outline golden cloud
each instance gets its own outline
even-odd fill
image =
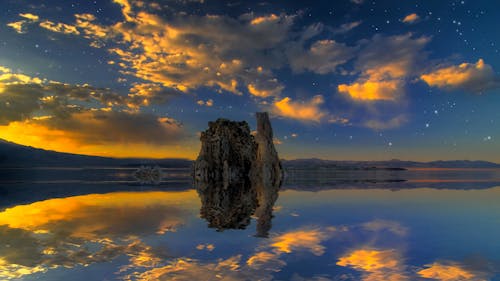
[[[361,81],[350,84],[342,84],[338,85],[338,90],[340,93],[349,95],[353,100],[362,101],[376,101],[380,100],[393,101],[399,98],[401,92],[401,88],[402,82],[398,80],[376,81],[378,80],[369,80],[365,81]]]
[[[90,45],[99,48],[108,45],[113,45],[108,51],[117,57],[122,74],[135,76],[151,84],[184,92],[201,87],[212,87],[239,95],[245,90],[252,96],[263,98],[280,95],[284,87],[274,76],[272,70],[283,67],[288,59],[293,69],[297,71],[313,71],[317,73],[328,73],[351,57],[351,48],[331,40],[321,40],[314,42],[307,51],[302,47],[307,39],[317,35],[320,27],[316,25],[309,27],[301,34],[292,33],[291,29],[297,15],[272,14],[255,17],[253,13],[245,14],[236,19],[225,16],[212,15],[183,17],[175,16],[167,20],[151,12],[142,1],[114,0],[120,7],[125,20],[109,25],[98,24],[93,14],[75,14],[75,24],[59,23],[44,19],[40,26],[55,32],[80,35],[90,40]]]
[[[179,93],[171,89],[166,89],[154,84],[135,84],[127,96],[117,94],[109,89],[93,87],[89,85],[74,85],[51,81],[18,73],[14,73],[6,67],[2,67],[0,74],[0,126],[2,126],[0,137],[21,144],[73,153],[87,153],[93,155],[110,156],[169,157],[174,150],[177,158],[182,151],[187,155],[194,155],[195,146],[187,150],[177,148],[177,142],[184,137],[184,132],[181,124],[173,119],[140,112],[140,107],[152,104],[161,104]],[[127,149],[130,144],[137,145],[137,150]]]
[[[154,268],[142,273],[135,272],[125,277],[125,280],[147,281],[152,280],[174,280],[178,281],[201,280],[232,280],[236,281],[241,280],[272,280],[271,273],[277,270],[258,270],[241,264],[241,255],[237,255],[226,259],[213,262],[204,263],[193,259],[185,258],[179,258],[165,266]]]
[[[401,21],[405,23],[414,23],[420,19],[420,17],[415,13],[411,13],[413,14],[410,14],[404,17]]]
[[[307,250],[315,255],[319,256],[324,254],[325,248],[320,243],[330,237],[330,233],[319,229],[302,229],[304,230],[299,230],[287,232],[283,234],[273,237],[272,241],[270,245],[272,247],[278,252],[286,253],[290,253],[296,250]]]
[[[285,117],[302,121],[311,122],[319,122],[327,115],[320,107],[324,102],[324,98],[320,95],[316,95],[308,101],[304,102],[298,102],[292,101],[291,97],[286,97],[273,103],[273,107],[272,109],[275,114]]]
[[[500,86],[500,79],[496,76],[492,67],[485,63],[483,59],[479,59],[476,63],[463,63],[457,66],[452,66],[440,68],[432,72],[421,75],[420,78],[430,86],[447,89],[461,89],[473,92],[480,92],[495,88]]]
[[[418,275],[425,278],[442,281],[484,281],[488,280],[485,277],[479,276],[473,272],[467,270],[456,264],[444,264],[437,262],[426,266],[428,267],[418,271]]]
[[[39,20],[39,16],[29,13],[22,13],[18,15],[29,20],[33,21],[37,21]]]
[[[25,33],[25,26],[27,22],[26,20],[20,20],[22,21],[12,22],[6,25],[12,28],[18,33],[23,34],[21,33]]]
[[[46,200],[10,208],[0,212],[0,241],[2,245],[9,244],[13,248],[3,249],[0,261],[0,278],[9,279],[44,271],[62,266],[69,267],[80,265],[85,266],[97,262],[109,261],[119,256],[128,255],[133,266],[156,266],[159,262],[158,252],[133,237],[165,233],[171,231],[184,222],[188,210],[194,208],[198,199],[195,193],[189,191],[185,192],[129,192],[106,194],[94,194]],[[184,201],[183,208],[173,207],[179,201]],[[99,247],[86,247],[87,243],[94,243]]]
[[[214,103],[212,99],[209,99],[205,101],[201,100],[199,100],[198,99],[197,104],[201,106],[205,106],[209,107],[213,106],[213,102]]]
[[[386,37],[376,34],[361,52],[356,62],[356,68],[360,71],[360,75],[356,81],[350,84],[342,84],[338,85],[337,89],[340,93],[348,95],[352,99],[356,101],[370,102],[377,101],[399,101],[404,95],[405,78],[412,75],[415,70],[417,61],[421,55],[421,49],[428,43],[430,39],[426,37],[413,38],[411,34]]]
[[[255,25],[257,25],[269,22],[274,22],[279,20],[281,18],[274,14],[271,14],[267,16],[257,17],[251,20],[250,24]]]
[[[263,98],[274,96],[278,96],[284,88],[283,86],[279,85],[275,86],[277,87],[260,88],[256,85],[252,84],[248,84],[248,90],[251,95]],[[277,80],[272,80],[276,83],[278,83]]]
[[[39,23],[40,27],[47,29],[54,32],[68,34],[72,34],[79,35],[80,33],[76,27],[76,26],[71,25],[63,23],[57,23],[47,20],[45,20]]]
[[[406,266],[402,263],[402,257],[397,251],[393,250],[357,249],[339,258],[337,265],[347,267],[351,267],[359,271],[363,272],[362,277],[362,281],[376,281],[380,280],[401,281],[405,281],[410,280],[405,273]]]

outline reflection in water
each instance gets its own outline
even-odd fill
[[[250,223],[252,214],[257,218],[256,237],[267,237],[272,226],[273,208],[275,203],[278,198],[278,193],[281,183],[269,184],[258,183],[260,184],[254,184],[252,188],[239,188],[232,186],[228,188],[218,185],[201,189],[197,189],[201,202],[200,216],[208,221],[208,227],[215,228],[219,231],[227,229],[245,229]]]
[[[152,257],[162,258],[167,256],[163,249],[150,247],[141,240],[142,237],[174,231],[183,224],[189,213],[185,206],[179,206],[178,201],[191,204],[194,192],[169,193],[159,192],[95,194],[58,199],[52,199],[7,209],[0,213],[0,280],[17,278],[38,272],[45,272],[51,268],[85,266],[95,263],[109,261],[123,255],[129,256],[132,263],[137,264],[156,261]]]
[[[402,192],[367,191],[368,200],[356,205],[360,197],[349,198],[355,191],[311,193],[287,192],[280,195],[281,210],[276,212],[277,220],[272,232],[265,231],[266,239],[251,238],[251,231],[215,232],[206,228],[204,221],[196,217],[200,202],[195,191],[181,192],[126,192],[88,195],[46,200],[26,205],[20,205],[0,212],[0,280],[163,280],[315,280],[376,281],[382,280],[401,281],[406,280],[476,281],[497,280],[495,275],[499,267],[484,258],[465,258],[461,251],[465,245],[453,245],[451,252],[440,244],[440,251],[430,248],[443,242],[443,236],[452,240],[457,234],[444,228],[450,216],[440,217],[434,206],[443,204],[441,198],[434,203],[430,199],[445,195],[453,204],[458,196],[480,202],[482,207],[493,205],[495,199],[483,200],[482,196],[490,198],[500,194],[496,191],[461,192],[409,191],[407,197],[414,201],[403,201]],[[404,202],[405,208],[400,208],[402,213],[413,202],[433,211],[429,217],[422,213],[412,212],[410,219],[389,217],[380,213],[369,212],[376,201],[377,193],[389,201],[375,207]],[[270,218],[273,204],[278,196],[270,190],[271,197],[257,198],[261,203],[255,210],[255,216]],[[469,219],[475,222],[480,208],[471,208],[459,200],[457,210],[466,208],[466,212],[472,212],[474,218],[461,217],[460,222],[465,224]],[[430,217],[437,221],[428,220],[422,230],[413,222],[414,218],[422,220]],[[496,247],[490,238],[483,248],[477,248],[477,253],[486,253],[485,248]],[[88,272],[94,272],[94,278],[85,277]],[[312,200],[316,209],[306,206]],[[426,248],[429,255],[422,255],[422,248]],[[437,231],[428,225],[443,227]],[[291,211],[296,212],[301,216],[291,216]],[[300,203],[291,202],[297,198]],[[342,207],[344,201],[348,207]]]

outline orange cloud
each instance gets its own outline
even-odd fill
[[[411,13],[413,14],[410,14],[404,17],[401,21],[405,23],[414,23],[420,19],[420,17],[415,13]]]
[[[109,89],[97,88],[87,85],[74,85],[51,81],[18,73],[13,73],[9,68],[1,67],[0,74],[0,138],[17,143],[57,151],[92,155],[122,157],[150,157],[154,158],[177,157],[194,157],[197,146],[193,141],[192,146],[184,145],[180,148],[179,140],[183,138],[184,131],[180,123],[173,119],[140,112],[140,107],[152,104],[161,104],[176,96],[178,92],[151,84],[135,84],[127,96],[117,94]],[[137,148],[130,150],[131,144]]]
[[[264,98],[272,96],[277,96],[280,94],[284,87],[280,85],[280,86],[265,88],[262,89],[258,87],[259,86],[252,84],[247,85],[248,89],[248,90],[251,95]]]
[[[62,152],[99,156],[126,158],[134,157],[139,158],[145,157],[152,158],[195,158],[199,149],[198,143],[194,141],[186,142],[183,144],[169,143],[168,138],[162,139],[166,142],[164,144],[158,143],[159,139],[151,142],[146,135],[143,140],[135,139],[127,140],[127,135],[131,135],[136,134],[136,127],[129,127],[130,132],[117,135],[116,141],[106,140],[109,132],[104,133],[108,127],[111,131],[115,131],[114,126],[120,126],[124,125],[120,123],[115,124],[111,122],[105,121],[108,125],[97,121],[99,127],[98,132],[93,132],[92,124],[96,122],[95,117],[90,117],[93,121],[74,120],[69,122],[81,122],[85,129],[81,132],[76,132],[77,128],[72,129],[60,128],[50,125],[51,118],[43,118],[34,121],[16,122],[12,122],[4,126],[0,126],[0,138],[20,144],[40,148]],[[169,132],[170,125],[159,125],[167,127],[155,133]],[[165,124],[162,120],[153,122],[160,124]],[[146,125],[147,128],[151,125],[142,124],[137,126]],[[104,140],[99,138],[104,136]],[[87,118],[82,115],[81,118]]]
[[[12,28],[18,33],[23,34],[21,33],[25,33],[25,26],[27,22],[28,21],[22,20],[21,21],[13,22],[7,24],[7,26],[11,27]]]
[[[324,98],[320,95],[316,95],[308,101],[304,102],[296,102],[291,99],[292,98],[286,97],[273,103],[273,112],[277,115],[293,119],[304,121],[320,122],[323,117],[327,116],[327,113],[323,112],[319,105],[324,104]]]
[[[411,34],[386,37],[379,35],[375,35],[372,40],[360,53],[356,62],[356,68],[360,70],[360,75],[356,81],[350,84],[342,84],[338,85],[337,89],[340,93],[348,95],[352,100],[366,102],[381,101],[399,101],[404,95],[404,88],[406,78],[412,75],[415,70],[417,61],[419,57],[421,49],[429,42],[429,38],[425,37],[413,38]]]
[[[214,103],[212,99],[208,99],[207,101],[199,100],[198,99],[197,104],[201,106],[205,106],[209,107],[213,106],[213,102]]]
[[[60,33],[69,34],[74,34],[76,35],[81,34],[75,26],[63,23],[57,23],[47,20],[45,20],[39,23],[40,27],[47,29],[51,31]]]
[[[484,62],[483,59],[479,59],[476,63],[463,63],[457,66],[452,66],[441,68],[429,73],[421,75],[420,78],[430,86],[447,89],[462,89],[473,92],[480,92],[500,86],[500,79],[496,76],[492,67]]]
[[[155,266],[161,261],[159,253],[135,238],[147,235],[162,234],[174,230],[183,223],[189,211],[194,211],[198,198],[193,191],[183,192],[127,192],[107,194],[95,194],[53,199],[13,207],[0,212],[0,242],[4,244],[19,245],[23,246],[3,249],[0,261],[0,277],[7,280],[60,267],[86,266],[93,263],[111,260],[119,256],[128,256],[132,265],[144,267]],[[174,202],[183,202],[182,208],[174,207]],[[88,243],[93,243],[95,247],[87,248]]]
[[[37,21],[39,20],[39,16],[29,13],[22,13],[18,15],[29,20],[33,21]]]
[[[338,90],[340,93],[349,95],[353,100],[364,101],[373,101],[382,100],[393,101],[399,98],[402,84],[401,81],[397,80],[380,81],[374,80],[368,80],[363,82],[357,82],[350,84],[342,84],[338,85]]]
[[[427,265],[427,268],[417,271],[418,275],[425,278],[442,281],[486,281],[487,279],[481,276],[476,275],[475,273],[467,270],[458,265],[452,265],[454,264],[446,265],[438,262],[432,263],[434,264]]]
[[[262,23],[278,21],[281,18],[274,14],[271,14],[267,16],[257,17],[252,20],[251,20],[250,24],[255,25],[264,24]]]
[[[274,248],[277,252],[290,253],[293,251],[298,250],[304,249],[309,251],[315,255],[319,256],[324,254],[325,248],[320,243],[325,240],[330,236],[328,232],[323,231],[319,229],[306,229],[302,230],[290,231],[272,238],[272,243],[269,245]]]
[[[405,273],[406,266],[402,263],[402,259],[399,253],[394,250],[383,250],[359,249],[351,252],[346,255],[339,258],[337,265],[347,267],[351,267],[359,271],[363,272],[362,281],[377,281],[381,280],[400,281],[406,281],[410,280]]]
[[[256,253],[250,257],[248,258],[247,263],[248,266],[254,269],[258,269],[269,268],[269,266],[272,266],[272,268],[281,268],[287,264],[283,261],[279,259],[279,254],[263,251]]]

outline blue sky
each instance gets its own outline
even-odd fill
[[[319,157],[327,159],[380,160],[396,158],[411,160],[462,159],[479,159],[500,162],[500,134],[498,128],[500,113],[499,39],[495,31],[500,5],[492,1],[315,1],[313,5],[299,1],[214,1],[174,0],[152,1],[116,0],[109,1],[5,1],[0,26],[0,138],[27,145],[67,152],[122,157],[196,157],[199,147],[198,133],[206,128],[208,121],[221,117],[249,121],[253,127],[253,112],[266,110],[271,114],[278,152],[285,158]]]

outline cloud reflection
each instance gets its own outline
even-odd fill
[[[190,192],[157,192],[94,194],[57,199],[52,199],[6,209],[0,213],[0,277],[4,279],[18,278],[27,275],[63,266],[69,268],[79,265],[87,266],[93,263],[110,261],[119,256],[127,255],[134,266],[149,267],[158,265],[162,257],[168,256],[160,249],[155,249],[143,243],[140,238],[150,235],[163,234],[169,231],[175,231],[178,226],[182,225],[189,214],[188,207],[195,194]],[[186,205],[182,207],[177,203],[182,200]]]

